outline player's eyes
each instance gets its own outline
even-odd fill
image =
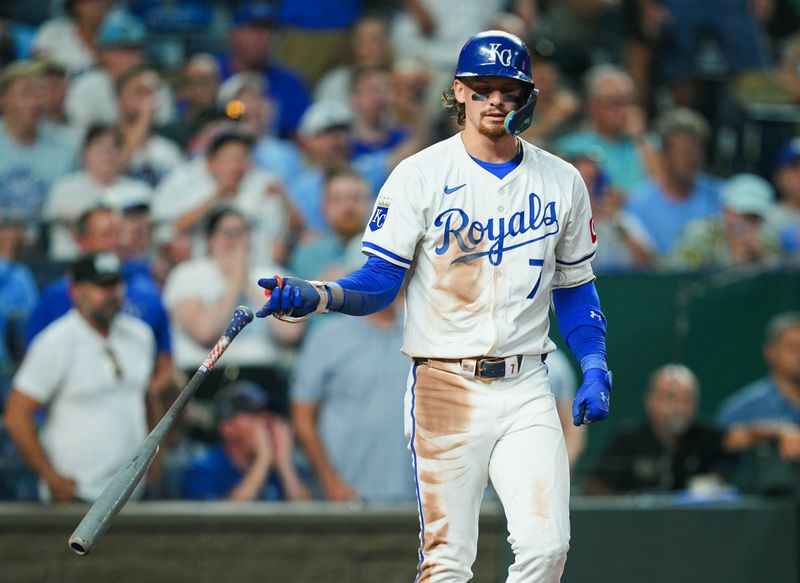
[[[487,101],[493,90],[488,88],[480,88],[478,89],[473,89],[473,93],[471,97],[473,101]],[[521,97],[518,93],[504,92],[500,95],[504,102],[518,104],[521,102]]]

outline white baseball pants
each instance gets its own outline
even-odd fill
[[[409,377],[405,403],[406,431],[413,459],[420,521],[420,545],[417,583],[461,583],[470,580],[477,549],[479,508],[487,482],[491,480],[505,511],[515,560],[509,569],[507,583],[558,583],[564,568],[569,542],[569,467],[563,435],[544,363],[536,363],[515,377],[487,382],[456,374],[459,366],[431,361],[413,364]]]

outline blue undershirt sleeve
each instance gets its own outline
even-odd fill
[[[407,270],[376,256],[370,256],[366,263],[358,270],[333,282],[341,287],[343,291],[343,299],[337,302],[333,300],[334,295],[329,292],[329,301],[328,309],[350,315],[361,316],[380,311],[388,306],[396,297],[402,285]]]
[[[606,319],[600,308],[599,298],[594,282],[592,281],[575,287],[554,289],[552,293],[553,304],[559,327],[562,336],[580,364],[583,372],[592,369],[608,370],[606,360]]]

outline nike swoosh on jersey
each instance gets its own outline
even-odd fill
[[[466,186],[466,183],[457,186],[449,189],[447,185],[445,185],[444,189],[444,193],[448,195],[453,193]]]

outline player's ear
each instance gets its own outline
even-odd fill
[[[466,99],[466,95],[465,86],[459,79],[455,79],[453,83],[453,90],[455,98],[458,103],[465,103]]]

